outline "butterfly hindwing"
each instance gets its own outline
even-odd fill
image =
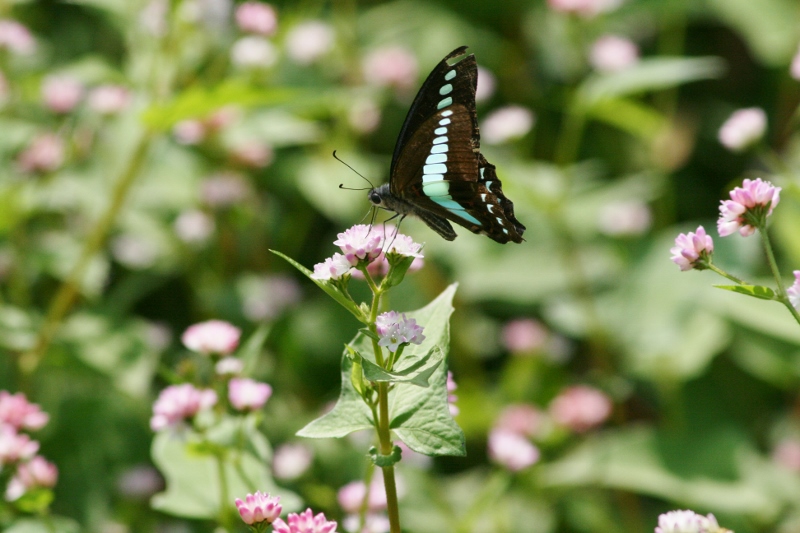
[[[436,66],[423,84],[411,107],[398,139],[393,156],[388,190],[383,197],[383,206],[401,213],[417,215],[445,239],[451,240],[456,237],[446,220],[452,221],[475,233],[484,234],[498,242],[522,242],[522,233],[526,228],[514,218],[513,203],[504,196],[493,166],[480,153],[479,132],[475,107],[475,91],[477,83],[477,66],[473,55],[467,55],[451,65],[447,61],[465,55],[466,46],[453,51]]]

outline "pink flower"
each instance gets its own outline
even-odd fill
[[[280,446],[275,450],[272,466],[273,470],[273,475],[277,478],[285,480],[292,480],[296,479],[306,472],[311,465],[313,460],[313,452],[308,446],[301,444],[297,444],[288,443]]]
[[[347,117],[349,125],[357,132],[363,134],[370,133],[374,131],[380,123],[381,117],[381,110],[371,99],[365,98],[361,98],[354,102],[350,108]]]
[[[201,121],[194,119],[188,119],[177,122],[174,126],[172,132],[177,142],[183,145],[194,145],[199,143],[206,137],[206,127]]]
[[[333,280],[339,280],[349,273],[352,268],[351,262],[342,254],[336,253],[331,257],[327,258],[323,263],[319,263],[314,266],[314,272],[311,277],[320,281]]]
[[[21,24],[15,21],[6,19],[0,20],[0,48],[6,48],[11,51],[21,55],[28,55],[34,52],[36,46],[36,42],[27,28]]]
[[[479,65],[477,68],[478,79],[475,97],[476,101],[480,102],[488,100],[494,94],[496,86],[496,78],[491,71]]]
[[[800,310],[800,270],[796,270],[792,272],[795,277],[795,280],[791,287],[787,289],[787,295],[789,298],[791,305],[796,309]]]
[[[238,375],[244,370],[244,362],[236,357],[232,356],[221,358],[215,365],[215,371],[217,374],[222,376],[227,375]]]
[[[412,237],[402,234],[397,234],[387,238],[391,244],[387,252],[389,254],[397,254],[409,257],[422,258],[423,254],[421,253],[422,245],[413,241]]]
[[[790,68],[790,76],[796,80],[800,81],[800,47],[798,47],[798,50],[793,58]]]
[[[448,394],[448,405],[451,416],[456,416],[460,413],[459,408],[454,404],[458,399],[457,395],[453,394],[457,389],[457,385],[453,377],[452,372],[448,370],[446,386]]]
[[[238,498],[234,501],[240,515],[245,524],[250,525],[263,522],[272,523],[279,517],[282,511],[282,506],[279,504],[280,496],[271,497],[268,493],[267,495],[258,491],[254,494],[247,494],[244,502]]]
[[[235,19],[238,26],[242,31],[267,36],[274,34],[277,27],[277,13],[272,5],[256,1],[248,1],[239,5],[235,12]]]
[[[288,524],[279,518],[273,523],[273,533],[336,533],[337,522],[333,521],[328,521],[322,512],[314,516],[312,510],[309,508],[301,514],[291,513],[288,516]]]
[[[583,17],[590,18],[602,13],[614,10],[622,3],[622,0],[548,0],[548,4],[551,9],[562,12],[577,14]]]
[[[714,516],[710,514],[705,517],[689,510],[677,510],[659,515],[659,525],[655,529],[655,533],[722,533]]]
[[[38,488],[52,488],[56,483],[58,476],[58,469],[54,464],[49,462],[41,456],[37,455],[27,462],[19,464],[16,472],[8,484],[5,497],[7,501],[14,501],[30,490]]]
[[[45,173],[54,171],[61,167],[64,162],[65,156],[65,148],[63,140],[55,134],[45,133],[34,138],[31,142],[17,157],[17,164],[20,170],[27,173],[33,173],[38,172]]]
[[[278,52],[274,45],[266,39],[260,36],[250,35],[239,39],[233,45],[231,49],[231,60],[234,65],[244,68],[266,68],[276,64],[278,57]]]
[[[383,233],[370,226],[362,224],[353,226],[342,233],[338,233],[338,238],[333,244],[339,246],[342,252],[352,266],[356,266],[362,261],[368,263],[376,259],[382,252],[383,238]]]
[[[766,219],[772,212],[779,202],[781,187],[775,187],[769,182],[758,178],[754,180],[744,179],[742,188],[737,187],[729,193],[731,200],[721,201],[719,218],[717,224],[719,234],[723,237],[733,234],[737,229],[742,236],[749,236],[753,234],[757,227],[766,223]]]
[[[11,464],[33,457],[39,449],[39,442],[31,440],[29,436],[21,433],[18,433],[14,427],[7,425],[0,425],[0,470],[4,465]]]
[[[180,240],[186,243],[197,244],[206,242],[214,231],[215,227],[214,219],[202,211],[198,210],[189,210],[181,213],[175,221],[173,227],[176,234]]]
[[[381,511],[387,508],[387,501],[384,487],[382,471],[376,469],[371,481],[368,494],[367,488],[364,482],[359,480],[351,482],[340,488],[337,494],[337,499],[341,507],[345,512],[354,514],[359,512],[364,501],[367,497],[367,511],[372,512]]]
[[[272,387],[267,384],[258,382],[248,378],[235,378],[230,380],[229,385],[229,401],[235,409],[242,411],[253,411],[261,408],[271,396],[272,392]]]
[[[202,202],[207,205],[216,208],[228,207],[236,204],[248,198],[251,194],[251,189],[246,179],[241,174],[230,172],[221,172],[212,175],[202,182],[200,194]]]
[[[127,88],[119,85],[112,85],[102,85],[92,89],[88,96],[88,106],[96,112],[105,115],[109,115],[117,113],[125,109],[129,104],[131,97],[130,93]]]
[[[610,202],[601,209],[598,219],[598,226],[601,232],[607,235],[616,236],[640,235],[649,229],[652,221],[651,211],[647,204],[641,201],[635,200],[633,201],[626,201]]]
[[[524,436],[533,437],[537,435],[541,428],[544,420],[544,415],[540,410],[533,406],[528,404],[517,404],[510,405],[503,409],[495,423],[495,428],[504,430]]]
[[[412,318],[408,319],[405,314],[399,314],[394,311],[389,311],[378,316],[376,320],[376,330],[380,338],[378,344],[387,348],[392,352],[396,352],[401,344],[421,344],[425,337],[422,333],[424,328],[416,324],[416,320]]]
[[[547,329],[538,320],[522,318],[510,321],[503,327],[502,337],[505,347],[510,351],[520,353],[532,353],[542,349],[547,341],[549,336]]]
[[[218,354],[227,355],[233,352],[237,348],[241,334],[241,330],[227,322],[219,320],[209,320],[209,321],[198,323],[191,326],[184,332],[181,338],[183,344],[189,349],[195,352],[207,355],[210,354]]]
[[[522,137],[528,133],[534,125],[535,119],[534,115],[529,109],[516,105],[509,105],[495,110],[484,119],[481,127],[482,139],[488,144],[501,144]]]
[[[84,91],[83,85],[80,81],[73,77],[65,75],[47,76],[42,85],[41,91],[43,100],[46,107],[52,111],[58,113],[67,113],[73,110],[80,102],[83,97]]]
[[[787,439],[778,443],[772,453],[772,459],[781,466],[796,473],[800,473],[800,442],[794,439]]]
[[[403,90],[411,89],[416,85],[418,70],[417,61],[413,54],[404,47],[392,46],[377,49],[369,53],[363,60],[364,77],[369,84],[380,86],[391,86]]]
[[[611,400],[603,392],[588,386],[579,385],[566,388],[552,401],[549,407],[550,414],[556,422],[578,433],[584,432],[603,423],[611,413],[612,405]]]
[[[696,233],[680,234],[675,240],[675,246],[669,250],[672,255],[671,260],[679,266],[681,271],[686,271],[696,268],[705,268],[705,264],[708,263],[713,252],[713,239],[707,234],[702,226],[698,226]],[[702,264],[697,262],[702,260]]]
[[[21,429],[36,430],[40,429],[46,425],[49,419],[47,413],[42,412],[38,404],[30,403],[22,392],[17,393],[13,395],[4,390],[0,392],[0,425],[8,425],[18,430]]]
[[[286,38],[286,50],[289,57],[300,65],[307,65],[313,63],[330,51],[333,46],[335,37],[333,28],[325,22],[313,20],[300,23],[292,28]]]
[[[638,62],[639,58],[639,50],[635,43],[628,39],[617,35],[604,35],[593,43],[589,55],[589,62],[596,71],[607,73],[616,72],[624,70],[632,66]]]
[[[162,390],[153,406],[153,415],[150,421],[152,431],[160,431],[167,428],[174,428],[186,420],[193,418],[200,411],[211,407],[217,403],[217,394],[211,389],[201,390],[190,384],[184,384],[170,386]]]
[[[259,169],[264,168],[270,165],[274,158],[274,152],[271,146],[263,142],[257,141],[248,141],[232,148],[231,153],[232,158],[237,162],[249,168]]]
[[[755,107],[736,110],[724,123],[719,130],[718,137],[721,144],[730,150],[736,152],[742,151],[757,142],[764,135],[767,124],[767,118],[765,112],[760,108]]]
[[[538,462],[540,455],[539,449],[526,439],[518,434],[502,429],[495,429],[490,432],[488,440],[488,449],[489,457],[495,462],[514,472],[522,470]]]

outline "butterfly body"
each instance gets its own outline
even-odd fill
[[[436,66],[423,84],[412,105],[402,128],[393,154],[389,183],[369,191],[369,198],[373,205],[396,212],[402,216],[415,215],[446,240],[455,240],[456,234],[450,222],[454,222],[478,234],[483,234],[500,243],[521,242],[525,227],[514,216],[513,203],[505,197],[494,168],[480,152],[479,132],[475,107],[475,91],[477,84],[477,65],[473,55],[468,55],[451,65],[447,61],[465,54],[466,47],[460,47],[449,54]]]

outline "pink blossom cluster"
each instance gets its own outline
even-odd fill
[[[366,55],[362,66],[365,80],[370,84],[382,87],[393,87],[400,90],[409,90],[415,86],[418,74],[418,66],[416,58],[407,48],[400,46],[389,46],[378,48]]]
[[[273,456],[272,467],[273,473],[276,478],[286,480],[292,480],[298,478],[309,469],[314,459],[313,451],[308,446],[298,443],[287,443],[279,446],[275,451]]]
[[[423,327],[417,325],[416,320],[412,318],[407,318],[405,314],[399,314],[394,311],[389,311],[378,316],[376,320],[376,329],[377,333],[380,338],[378,344],[381,346],[386,347],[392,352],[396,352],[401,345],[414,344],[420,345],[426,337],[423,334]]]
[[[362,480],[351,482],[340,488],[337,494],[337,499],[340,506],[347,514],[342,523],[348,531],[357,531],[360,520],[360,514],[362,510],[362,506],[366,504],[366,510],[365,523],[380,527],[377,529],[367,529],[363,531],[389,531],[385,512],[387,504],[382,472],[380,469],[376,469],[368,488]],[[398,491],[402,493],[404,488],[398,475]],[[385,528],[379,528],[384,524]]]
[[[622,0],[548,0],[548,5],[552,10],[567,13],[576,14],[586,18],[590,18],[598,15],[602,13],[611,11],[617,8],[622,2]]]
[[[600,425],[610,416],[612,409],[612,403],[609,397],[599,390],[589,386],[581,385],[566,387],[550,404],[549,409],[550,416],[556,423],[578,433],[582,433]]]
[[[720,528],[713,514],[709,514],[705,516],[700,515],[690,510],[677,510],[666,513],[659,516],[658,526],[655,529],[655,533],[721,533],[728,530]]]
[[[767,124],[767,118],[763,109],[754,107],[737,110],[724,122],[719,131],[718,136],[720,143],[730,150],[736,152],[742,151],[757,142],[764,134]]]
[[[607,73],[618,72],[626,69],[636,64],[639,60],[639,50],[635,43],[629,39],[621,36],[609,34],[602,36],[592,44],[589,55],[589,61],[593,68],[599,72]]]
[[[538,462],[540,457],[539,449],[528,439],[537,435],[545,417],[541,412],[532,405],[524,404],[507,406],[497,418],[493,428],[490,432],[487,445],[489,456],[494,462],[513,472],[522,470]]]
[[[228,386],[229,401],[234,408],[240,411],[254,411],[261,408],[265,404],[272,394],[272,386],[247,378],[234,378],[229,381]]]
[[[383,234],[370,225],[358,224],[338,234],[338,238],[333,244],[339,246],[346,258],[352,266],[356,266],[362,262],[368,263],[374,260],[381,254],[384,241]]]
[[[231,354],[238,346],[241,333],[240,329],[227,322],[219,320],[211,320],[199,323],[190,326],[184,333],[181,338],[182,343],[190,350],[205,355],[219,355],[223,356]]]
[[[235,501],[236,508],[245,524],[251,525],[264,522],[269,523],[273,523],[280,515],[282,511],[282,507],[279,502],[280,498],[279,496],[272,497],[268,494],[258,491],[253,494],[247,494],[244,501],[238,498]]]
[[[800,270],[794,270],[793,273],[795,280],[791,286],[787,290],[787,294],[791,304],[795,309],[800,310]]]
[[[153,415],[150,421],[151,430],[156,431],[176,428],[188,421],[192,420],[198,413],[215,405],[218,399],[216,392],[210,389],[198,389],[189,383],[178,385],[173,385],[162,390],[153,406]]]
[[[49,416],[41,410],[39,406],[28,401],[23,393],[12,394],[7,391],[0,391],[0,470],[12,472],[5,491],[5,500],[14,502],[29,491],[52,488],[57,481],[58,471],[56,467],[41,456],[36,455],[40,446],[38,442],[30,438],[23,430],[39,430],[47,424]]]
[[[313,516],[313,511],[309,508],[301,514],[291,513],[289,514],[286,522],[279,518],[273,522],[273,529],[274,533],[336,533],[337,522],[333,521],[328,521],[323,512]]]
[[[697,261],[702,260],[708,262],[713,251],[713,241],[711,237],[707,235],[703,227],[699,226],[695,232],[690,232],[686,234],[681,233],[675,240],[675,247],[671,248],[672,257],[672,261],[678,265],[681,271],[686,271],[700,266]]]
[[[758,178],[754,180],[744,179],[742,187],[737,187],[729,193],[731,199],[721,201],[719,218],[717,224],[719,234],[723,237],[733,234],[737,229],[742,236],[751,236],[755,231],[757,226],[764,226],[767,217],[771,215],[773,210],[779,204],[781,188],[773,186],[770,182]]]

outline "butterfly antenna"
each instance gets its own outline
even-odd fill
[[[334,149],[332,156],[338,161],[343,164],[363,179],[370,185],[369,189],[373,189],[375,188],[371,181],[364,176],[356,170],[350,165],[338,157]],[[349,190],[367,190],[367,188],[352,188],[346,187],[341,183],[339,186],[340,189]]]

